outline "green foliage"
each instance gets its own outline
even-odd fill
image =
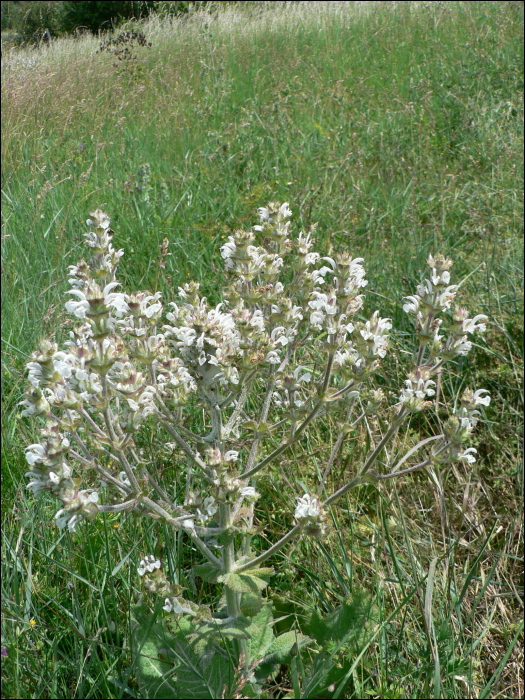
[[[205,581],[211,583],[216,583],[218,578],[219,570],[210,563],[206,562],[202,564],[195,565],[193,569],[195,575],[201,577]]]
[[[192,11],[201,10],[205,10],[210,13],[218,10],[221,5],[235,4],[238,5],[243,3],[233,1],[215,0],[160,0],[155,3],[155,12],[163,17],[169,16],[173,17],[186,14]]]
[[[329,686],[336,685],[345,679],[357,655],[373,632],[378,620],[378,615],[373,603],[372,597],[364,592],[355,592],[350,598],[329,614],[323,617],[315,610],[306,623],[302,626],[305,632],[317,642],[319,653],[315,655],[304,681],[303,697],[312,697],[326,693]]]
[[[251,620],[241,615],[235,619],[195,621],[184,617],[157,621],[156,616],[145,613],[143,607],[135,610],[136,625],[134,629],[134,654],[141,696],[152,698],[204,698],[233,697],[236,689],[245,685],[253,671],[256,683],[248,684],[247,690],[258,694],[266,678],[276,672],[280,665],[288,663],[294,646],[296,650],[308,643],[309,638],[299,632],[289,632],[276,637],[273,630],[272,605],[266,603]],[[249,669],[235,666],[236,650],[236,640],[246,640],[248,655],[253,661]]]
[[[268,584],[266,581],[252,574],[252,572],[240,573],[242,574],[230,573],[218,577],[218,581],[226,585],[233,590],[240,593],[256,593],[259,591],[264,589]]]
[[[1,13],[2,30],[15,30],[17,38],[17,43],[34,43],[42,39],[46,30],[54,37],[60,33],[64,3],[47,0],[37,0],[33,2],[13,2],[9,1],[1,3]]]
[[[156,3],[151,0],[72,0],[63,2],[63,13],[61,21],[62,31],[71,32],[80,27],[86,28],[95,34],[100,29],[107,31],[119,25],[122,21],[134,18],[138,19],[145,16],[154,9]]]

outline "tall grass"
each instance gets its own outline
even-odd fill
[[[435,483],[418,474],[380,491],[363,486],[337,515],[335,535],[323,547],[302,541],[280,565],[271,593],[284,614],[301,615],[307,607],[327,611],[359,585],[373,591],[381,617],[379,631],[349,677],[344,696],[417,697],[519,697],[523,692],[523,514],[522,509],[523,225],[523,3],[314,2],[287,3],[243,3],[178,19],[151,18],[140,27],[153,47],[137,49],[136,68],[114,67],[115,57],[98,51],[96,37],[64,38],[36,51],[10,50],[2,54],[2,328],[3,644],[2,693],[7,697],[129,697],[136,693],[129,655],[129,606],[139,593],[133,563],[164,537],[139,521],[101,519],[72,538],[50,527],[54,504],[25,496],[23,446],[31,436],[16,407],[24,386],[24,364],[40,337],[67,332],[63,308],[68,266],[81,255],[81,234],[88,211],[102,205],[112,218],[116,246],[125,247],[124,281],[129,289],[160,289],[168,300],[183,281],[198,278],[209,297],[216,300],[223,275],[216,248],[234,227],[253,225],[253,210],[271,200],[290,201],[299,228],[318,222],[318,250],[348,249],[365,258],[368,275],[367,312],[377,308],[394,320],[396,357],[384,365],[385,385],[400,381],[407,323],[398,303],[420,281],[427,253],[442,251],[454,258],[465,306],[490,317],[489,332],[470,360],[458,363],[441,389],[451,402],[467,383],[491,390],[490,425],[476,438],[481,457],[474,469],[455,471]],[[278,535],[289,506],[269,475],[266,489],[275,501],[270,539]],[[145,202],[137,189],[138,170],[146,162],[152,167],[150,202]],[[172,543],[176,575],[184,582],[187,565],[177,540]],[[326,441],[322,433],[311,431],[311,470]],[[159,248],[165,236],[171,241],[165,271],[159,267]],[[292,687],[285,673],[270,693],[275,697]],[[209,589],[187,580],[196,600],[210,595]],[[435,644],[425,636],[425,614],[435,628]]]

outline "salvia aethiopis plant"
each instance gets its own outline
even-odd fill
[[[491,401],[486,389],[466,390],[438,435],[427,437],[402,454],[388,449],[402,425],[414,414],[433,409],[437,375],[447,363],[470,352],[470,334],[484,331],[487,318],[454,306],[458,286],[450,284],[452,261],[442,255],[428,256],[429,276],[402,305],[413,320],[415,341],[410,367],[402,387],[389,387],[390,406],[374,378],[388,350],[391,321],[376,312],[363,317],[366,282],[363,260],[345,251],[327,258],[314,251],[312,233],[292,236],[289,205],[273,203],[258,210],[260,222],[250,230],[237,230],[220,249],[229,280],[218,305],[212,307],[193,281],[179,287],[177,300],[165,304],[160,293],[122,291],[116,272],[124,251],[113,249],[109,216],[97,209],[86,222],[92,229],[84,235],[91,257],[71,266],[66,310],[79,322],[61,350],[53,340],[44,340],[27,365],[30,377],[22,414],[40,421],[40,440],[26,448],[28,487],[34,494],[50,493],[61,503],[54,521],[73,532],[104,513],[131,513],[150,518],[181,532],[185,545],[198,551],[201,560],[192,573],[222,587],[221,603],[213,611],[186,598],[180,585],[169,582],[159,559],[146,551],[137,564],[146,590],[159,596],[167,619],[206,626],[234,639],[238,663],[251,670],[250,624],[270,605],[262,594],[273,572],[267,560],[301,537],[324,538],[329,532],[329,510],[357,484],[399,478],[415,470],[475,461],[475,448],[466,446],[481,411]],[[341,427],[316,478],[304,473],[306,461],[295,462],[296,475],[309,483],[309,492],[294,493],[292,482],[280,468],[283,486],[295,499],[295,510],[289,514],[289,530],[267,550],[253,551],[252,538],[265,530],[265,509],[257,506],[265,474],[300,447],[313,423],[334,417]],[[330,470],[356,434],[355,427],[380,412],[378,440],[335,492],[327,493]],[[154,423],[171,449],[170,467],[157,474],[140,448],[140,430]],[[204,410],[206,430],[195,432],[195,414]]]

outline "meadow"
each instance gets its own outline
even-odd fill
[[[130,608],[141,592],[135,566],[145,547],[161,547],[160,529],[129,517],[101,519],[73,534],[55,529],[52,499],[36,500],[26,489],[24,447],[35,440],[31,422],[19,416],[28,359],[42,337],[66,338],[69,324],[64,308],[69,266],[84,254],[82,238],[89,212],[100,207],[110,215],[115,247],[126,249],[120,275],[128,289],[149,289],[172,301],[180,284],[195,279],[215,304],[225,277],[219,249],[233,229],[257,224],[255,210],[271,201],[290,202],[295,227],[307,231],[316,222],[317,248],[329,255],[346,249],[365,259],[368,279],[366,310],[393,318],[395,349],[382,368],[386,385],[401,383],[411,326],[400,301],[421,282],[429,252],[450,255],[466,309],[489,316],[488,331],[465,360],[456,362],[440,389],[451,405],[467,385],[489,389],[493,400],[473,443],[479,461],[446,474],[442,493],[426,473],[416,473],[380,489],[365,484],[351,493],[327,542],[302,541],[276,558],[269,593],[289,626],[308,609],[326,613],[364,588],[372,594],[379,617],[378,634],[362,649],[342,697],[522,698],[523,694],[523,2],[309,2],[238,3],[174,19],[155,17],[135,26],[152,45],[132,47],[136,60],[120,61],[91,36],[63,38],[35,50],[2,48],[2,697],[139,697],[130,659]],[[274,505],[267,541],[279,539],[289,507],[270,471],[263,487]],[[314,473],[326,439],[314,428],[304,440],[310,456],[300,468]],[[267,690],[267,697],[299,697],[285,667]],[[179,556],[176,570],[197,600],[211,596],[209,584],[186,580],[187,562]],[[423,623],[424,608],[434,619],[438,663],[429,646]],[[161,439],[152,425],[144,444],[154,460]],[[432,561],[432,594],[422,606]],[[414,585],[419,595],[405,594]]]

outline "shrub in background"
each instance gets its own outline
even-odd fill
[[[46,30],[53,37],[58,35],[61,31],[61,25],[63,10],[63,3],[46,0],[38,0],[34,2],[1,2],[2,22],[2,30],[12,30],[16,32],[15,43],[36,43],[42,39]]]
[[[156,3],[151,0],[119,0],[115,1],[105,0],[72,0],[63,3],[63,12],[61,20],[61,29],[66,32],[71,32],[80,27],[84,27],[96,34],[100,29],[107,31],[119,25],[122,21],[132,19],[139,19],[146,16],[154,9]]]

